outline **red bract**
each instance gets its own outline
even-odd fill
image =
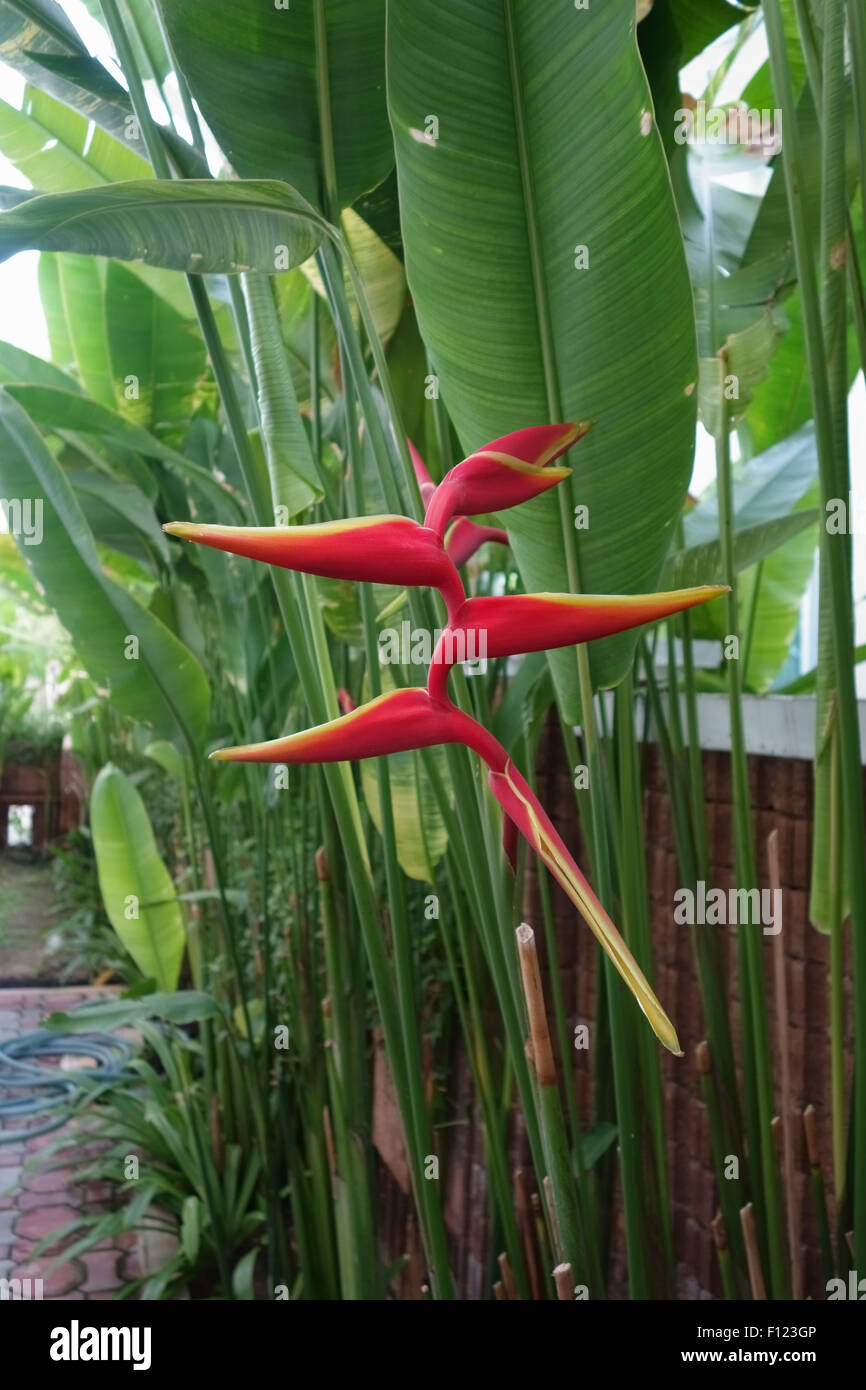
[[[582,643],[658,619],[718,596],[724,589],[714,586],[653,595],[621,596],[527,595],[467,599],[457,569],[483,539],[508,539],[500,532],[465,521],[467,515],[501,510],[528,500],[561,480],[570,470],[547,467],[590,428],[582,423],[526,429],[493,442],[454,467],[436,487],[416,449],[409,448],[427,510],[424,527],[404,517],[389,516],[290,528],[243,528],[175,523],[164,528],[173,535],[311,574],[409,586],[426,585],[437,588],[445,599],[449,620],[430,668],[427,689],[394,689],[356,710],[345,690],[339,693],[343,716],[324,725],[268,742],[220,750],[211,756],[219,760],[288,763],[349,761],[451,743],[464,745],[482,758],[488,768],[490,788],[506,814],[504,841],[508,859],[514,864],[517,832],[522,834],[583,915],[665,1046],[679,1055],[676,1033],[636,962],[532,791],[504,749],[483,726],[452,704],[447,693],[448,673],[470,634],[484,635],[487,655],[495,657]],[[450,530],[447,551],[442,541],[450,519],[464,517]]]
[[[448,701],[435,700],[424,688],[408,688],[388,692],[324,725],[266,742],[218,750],[210,755],[216,760],[285,763],[310,763],[348,761],[448,743],[461,743],[474,749],[487,761],[497,762],[500,750],[496,741],[483,727]]]
[[[442,634],[432,663],[430,692],[442,696],[449,671],[464,651],[483,652],[486,657],[493,658],[582,644],[663,618],[718,597],[726,591],[726,586],[707,586],[657,594],[612,596],[553,594],[516,595],[470,598],[464,602]]]
[[[446,552],[457,568],[461,568],[474,555],[483,544],[491,542],[505,545],[509,544],[507,532],[500,528],[481,525],[464,517],[456,520],[448,531],[445,544]]]
[[[588,422],[574,424],[545,426],[521,430],[493,441],[452,468],[436,489],[427,507],[424,524],[442,536],[453,516],[469,516],[506,509],[532,499],[564,479],[571,471],[567,468],[549,468],[550,464],[564,453],[592,427]]]
[[[169,523],[163,529],[177,537],[293,570],[322,577],[398,585],[435,587],[441,592],[451,614],[466,597],[454,565],[445,552],[441,538],[427,528],[404,516],[387,515],[295,527],[240,527],[211,524]]]

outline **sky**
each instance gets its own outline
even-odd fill
[[[37,288],[38,252],[23,252],[0,265],[0,338],[45,358],[49,356],[48,334]],[[857,378],[851,393],[849,415],[852,473],[856,507],[866,517],[866,390],[862,373]],[[762,29],[758,27],[731,65],[716,98],[717,104],[736,99],[748,78],[766,58],[766,40]],[[705,90],[708,79],[732,43],[729,36],[723,36],[681,72],[681,89],[698,96]],[[95,55],[113,67],[111,50],[102,31],[79,0],[59,0]],[[714,442],[702,426],[698,425],[691,491],[698,496],[715,476]],[[866,545],[860,537],[859,546],[855,540],[855,594],[857,598],[858,642],[866,642]],[[802,669],[808,669],[816,663],[815,600],[815,580],[804,606]],[[24,82],[0,63],[0,97],[15,106],[20,106]],[[27,182],[0,153],[0,184],[27,188]],[[866,697],[866,665],[857,673],[861,697]],[[729,181],[740,186],[754,175],[735,175]]]

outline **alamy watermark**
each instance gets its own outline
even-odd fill
[[[826,517],[826,530],[829,535],[844,535],[866,536],[866,494],[856,497],[850,492],[847,500],[840,498],[831,498],[825,503]]]
[[[0,1301],[39,1301],[44,1298],[43,1283],[41,1278],[5,1278],[0,1278]]]
[[[29,546],[41,544],[43,537],[43,499],[19,498],[0,498],[0,533],[7,533]]]
[[[778,153],[782,145],[782,109],[753,109],[741,103],[728,107],[708,107],[704,100],[699,100],[695,105],[678,109],[675,113],[674,141],[678,144],[692,143],[713,146],[740,146],[761,147],[769,156]]]
[[[485,674],[487,655],[487,634],[484,628],[470,628],[466,630],[438,629],[413,629],[409,621],[404,619],[399,628],[387,628],[380,632],[378,641],[379,665],[417,665],[427,667],[431,665],[463,665],[467,675]]]
[[[674,922],[679,925],[762,925],[764,935],[777,935],[782,929],[782,889],[732,888],[726,892],[719,888],[707,888],[706,881],[698,880],[694,890],[687,888],[677,889],[674,895]]]

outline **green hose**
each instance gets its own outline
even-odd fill
[[[0,1043],[0,1144],[19,1143],[60,1128],[68,1120],[68,1107],[96,1083],[129,1081],[133,1075],[126,1067],[133,1050],[127,1040],[107,1033],[67,1034],[41,1029]],[[45,1065],[40,1058],[75,1055],[92,1059],[96,1065],[71,1071]],[[6,1129],[5,1124],[22,1116],[47,1115],[46,1121],[24,1129]],[[6,1094],[17,1091],[26,1092],[19,1096]]]

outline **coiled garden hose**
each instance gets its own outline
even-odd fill
[[[125,1068],[134,1050],[126,1039],[108,1033],[68,1034],[41,1029],[0,1043],[0,1145],[25,1141],[60,1128],[67,1121],[69,1105],[95,1083],[128,1081],[132,1074]],[[94,1065],[70,1071],[46,1064],[40,1058],[76,1055],[92,1059]],[[23,1129],[6,1129],[4,1123],[19,1117],[44,1114],[49,1117],[45,1122]],[[28,1093],[20,1096],[6,1094],[22,1090]]]

